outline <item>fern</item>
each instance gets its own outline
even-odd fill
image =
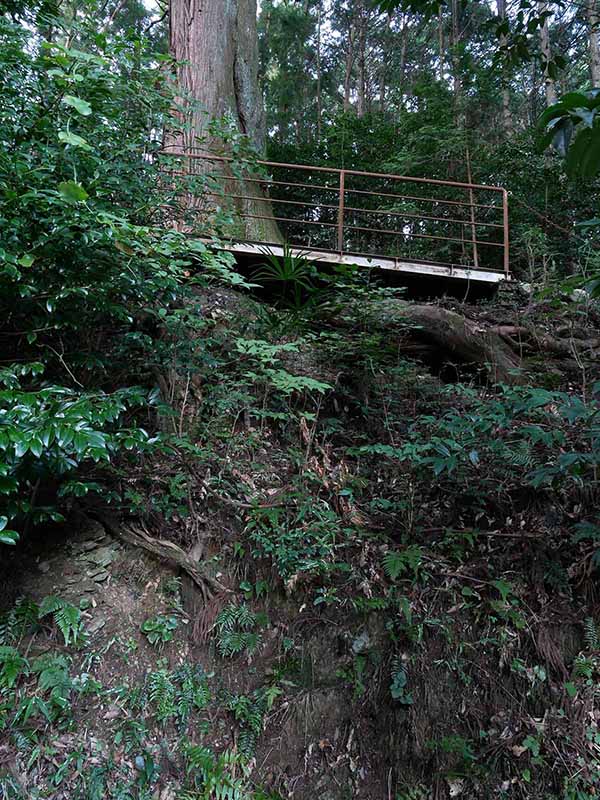
[[[144,722],[132,717],[125,720],[122,725],[115,738],[115,744],[119,745],[122,741],[126,753],[130,753],[135,750],[143,749],[143,743],[148,735],[148,730]]]
[[[260,638],[258,634],[252,630],[256,624],[256,615],[244,604],[239,606],[231,605],[222,610],[218,616],[215,625],[217,632],[217,650],[222,657],[231,657],[246,650],[253,652],[259,644]]]
[[[581,677],[589,680],[593,677],[595,666],[594,660],[587,657],[580,653],[575,659],[573,665],[573,677]]]
[[[593,651],[600,649],[600,637],[597,626],[593,618],[587,617],[584,621],[583,625],[584,627],[584,640],[588,650]]]
[[[16,641],[28,630],[37,623],[39,607],[34,601],[23,598],[19,598],[14,606],[6,613],[0,616],[0,645],[10,645]]]
[[[193,667],[188,664],[184,664],[174,673],[174,681],[177,685],[175,701],[175,711],[179,725],[184,728],[187,724],[193,709],[204,710],[212,699],[206,676],[200,667]]]
[[[216,756],[209,748],[201,746],[189,746],[186,751],[187,772],[192,778],[198,791],[189,792],[182,795],[182,800],[250,800],[252,795],[247,786],[247,778],[249,771],[243,756],[228,750]],[[235,772],[242,771],[242,777],[235,777]]]
[[[270,696],[268,689],[257,689],[250,695],[231,695],[227,703],[227,709],[232,712],[241,729],[238,738],[238,749],[245,757],[249,758],[253,756],[259,737],[263,730]]]
[[[413,545],[402,551],[398,551],[388,550],[384,555],[382,560],[384,571],[389,578],[394,581],[407,572],[412,571],[413,575],[413,581],[417,579],[423,555],[423,551],[419,546]]]
[[[169,671],[163,667],[154,672],[150,673],[148,680],[148,696],[149,700],[155,708],[155,715],[157,720],[162,724],[176,715],[176,688],[171,678]]]
[[[52,615],[53,620],[63,637],[65,645],[76,644],[79,642],[83,632],[83,624],[80,611],[74,606],[61,598],[54,596],[47,596],[42,601],[38,610],[38,619],[42,619],[48,615]]]
[[[27,660],[13,647],[4,645],[0,647],[0,689],[5,688],[11,689],[15,684],[21,672],[29,673],[29,665]]]
[[[411,705],[413,702],[413,696],[406,690],[408,679],[405,665],[401,657],[395,656],[392,662],[391,673],[390,693],[393,699],[404,705]]]
[[[185,728],[194,709],[203,710],[211,700],[211,695],[208,683],[208,678],[200,667],[185,664],[171,672],[166,668],[166,661],[160,661],[157,670],[149,674],[141,703],[142,708],[146,701],[152,706],[157,721],[164,725],[169,719],[176,719],[179,728]]]
[[[65,656],[50,653],[39,657],[33,662],[31,671],[38,676],[37,690],[42,694],[48,693],[48,702],[38,703],[38,708],[45,716],[54,719],[70,711],[71,693],[73,689],[73,682],[69,674],[69,662]],[[39,697],[31,699],[40,699]]]

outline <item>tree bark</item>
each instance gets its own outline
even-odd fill
[[[211,119],[228,117],[240,133],[246,135],[257,150],[261,151],[264,145],[264,110],[258,82],[258,42],[256,26],[256,0],[170,0],[169,32],[170,52],[177,62],[177,86],[182,91],[177,104],[185,109],[187,125],[180,131],[170,133],[166,140],[169,150],[188,152],[200,145],[205,152],[222,143],[208,135],[208,126]],[[228,195],[239,194],[249,198],[236,202],[236,208],[243,219],[244,237],[277,243],[281,238],[270,207],[255,183],[231,181],[225,188]],[[218,162],[204,162],[196,160],[193,172],[215,171]]]
[[[523,380],[520,358],[500,335],[492,329],[452,311],[436,305],[413,304],[405,301],[389,300],[378,306],[370,323],[390,330],[395,327],[406,328],[407,323],[413,327],[411,333],[464,362],[487,367],[491,378],[495,383],[518,384]]]
[[[322,29],[323,7],[323,0],[319,0],[317,14],[317,30],[316,53],[317,84],[316,88],[317,98],[317,140],[320,141],[322,132],[322,76],[321,39]]]
[[[441,356],[440,361],[455,359],[468,365],[487,368],[491,382],[512,385],[521,384],[525,379],[520,354],[495,328],[451,310],[432,304],[416,304],[405,300],[392,299],[374,303],[371,307],[340,306],[324,312],[324,318],[329,324],[343,328],[353,327],[358,320],[370,330],[384,330],[389,341],[397,334],[399,342],[399,353],[429,352]]]
[[[587,0],[586,7],[586,12],[588,24],[589,55],[590,63],[590,74],[592,87],[600,87],[600,41],[599,37],[600,17],[598,6],[598,0]]]
[[[463,92],[463,85],[460,54],[459,47],[461,39],[460,20],[460,0],[452,0],[451,5],[451,15],[452,19],[451,34],[451,40],[452,64],[455,114],[456,124],[459,129],[464,130],[466,121],[465,116]]]
[[[352,73],[356,56],[355,51],[355,40],[356,32],[353,18],[349,24],[347,48],[346,52],[345,63],[344,90],[344,100],[343,109],[345,112],[349,110],[351,105],[350,101],[351,83]]]
[[[504,66],[501,77],[502,89],[502,117],[504,133],[509,137],[513,131],[513,120],[510,105],[510,94],[508,84],[507,68]],[[506,0],[497,0],[497,9],[499,18],[503,21],[506,19]],[[500,38],[500,46],[504,47],[507,41],[506,37],[503,33]]]
[[[544,75],[544,83],[546,103],[547,107],[553,105],[557,102],[557,96],[556,83],[550,72],[550,65],[552,58],[548,19],[546,16],[540,29],[540,47],[543,59]],[[540,13],[544,13],[548,11],[548,3],[544,0],[540,0],[538,7]]]
[[[445,57],[444,59],[445,49],[444,24],[442,6],[438,7],[438,25],[437,29],[438,35],[438,57],[439,61],[438,70],[439,68],[438,77],[441,83],[444,81],[445,63]]]
[[[362,2],[359,4],[359,17],[358,22],[359,30],[358,43],[359,47],[358,64],[358,87],[357,110],[357,115],[360,119],[365,115],[367,107],[367,96],[366,54],[367,38],[367,27],[368,15]]]

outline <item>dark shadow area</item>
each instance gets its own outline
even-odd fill
[[[374,267],[367,269],[356,267],[356,275],[360,276],[362,271],[370,273],[369,278],[379,285],[405,289],[404,297],[411,300],[426,300],[447,296],[465,302],[473,302],[493,299],[497,292],[499,284],[494,284],[455,278],[410,274]],[[243,253],[235,253],[236,265],[240,273],[250,279],[265,262],[268,256]],[[336,266],[325,262],[314,262],[319,274],[324,277],[323,287],[336,273]],[[267,300],[272,296],[277,294],[277,287],[275,284],[271,290],[263,287],[257,291],[260,296]]]

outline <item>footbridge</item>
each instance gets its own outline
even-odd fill
[[[298,164],[258,161],[241,167],[237,160],[204,152],[172,152],[184,173],[197,175],[203,188],[195,193],[192,211],[198,221],[217,216],[222,222],[223,247],[240,258],[254,259],[268,252],[282,257],[287,247],[292,254],[301,254],[322,265],[348,265],[392,271],[406,275],[448,279],[489,285],[510,279],[508,196],[505,188],[473,183]]]

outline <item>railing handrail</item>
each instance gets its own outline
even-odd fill
[[[412,239],[426,239],[473,245],[474,269],[480,269],[478,247],[503,248],[502,272],[510,279],[508,192],[504,187],[441,179],[417,177],[388,173],[260,160],[248,161],[247,166],[251,169],[252,165],[276,169],[286,169],[329,174],[338,178],[332,186],[274,180],[271,176],[259,177],[260,173],[243,177],[232,175],[214,175],[215,179],[246,181],[335,192],[339,198],[336,206],[326,203],[316,204],[284,199],[280,201],[285,204],[338,210],[336,222],[330,222],[279,216],[245,213],[240,216],[250,219],[272,219],[276,222],[283,222],[316,226],[326,229],[337,229],[337,251],[342,255],[346,252],[344,235],[346,231],[358,231],[375,234],[402,236]],[[398,231],[348,224],[345,218],[348,212],[367,213],[386,216],[471,226],[472,234],[470,238],[447,236],[437,236],[426,233]],[[346,194],[357,194],[428,202],[470,208],[471,221],[423,214],[419,215],[394,210],[359,208],[346,204]],[[468,192],[469,201],[428,197],[406,196],[402,194],[354,189],[345,181],[348,176],[445,187]],[[184,150],[164,148],[163,153],[174,158],[202,160],[206,162],[233,163],[240,160],[232,156],[218,155],[197,146]],[[476,228],[481,226],[503,230],[502,243],[478,240]],[[502,224],[475,219],[475,208],[492,209],[502,212]],[[501,202],[475,203],[475,191],[501,194]],[[252,200],[250,196],[231,194],[233,198]],[[482,267],[484,271],[497,272],[495,267]],[[277,198],[264,197],[270,202],[277,202]]]
[[[454,188],[473,189],[482,191],[505,192],[504,187],[431,178],[414,177],[389,173],[371,172],[342,168],[336,168],[302,164],[296,164],[263,160],[257,160],[253,162],[262,166],[268,166],[322,172],[339,175],[341,174],[375,178],[389,178],[400,181],[449,186]],[[176,152],[167,153],[175,157],[201,159],[209,161],[234,162],[235,158],[228,156],[220,156],[204,153]]]

